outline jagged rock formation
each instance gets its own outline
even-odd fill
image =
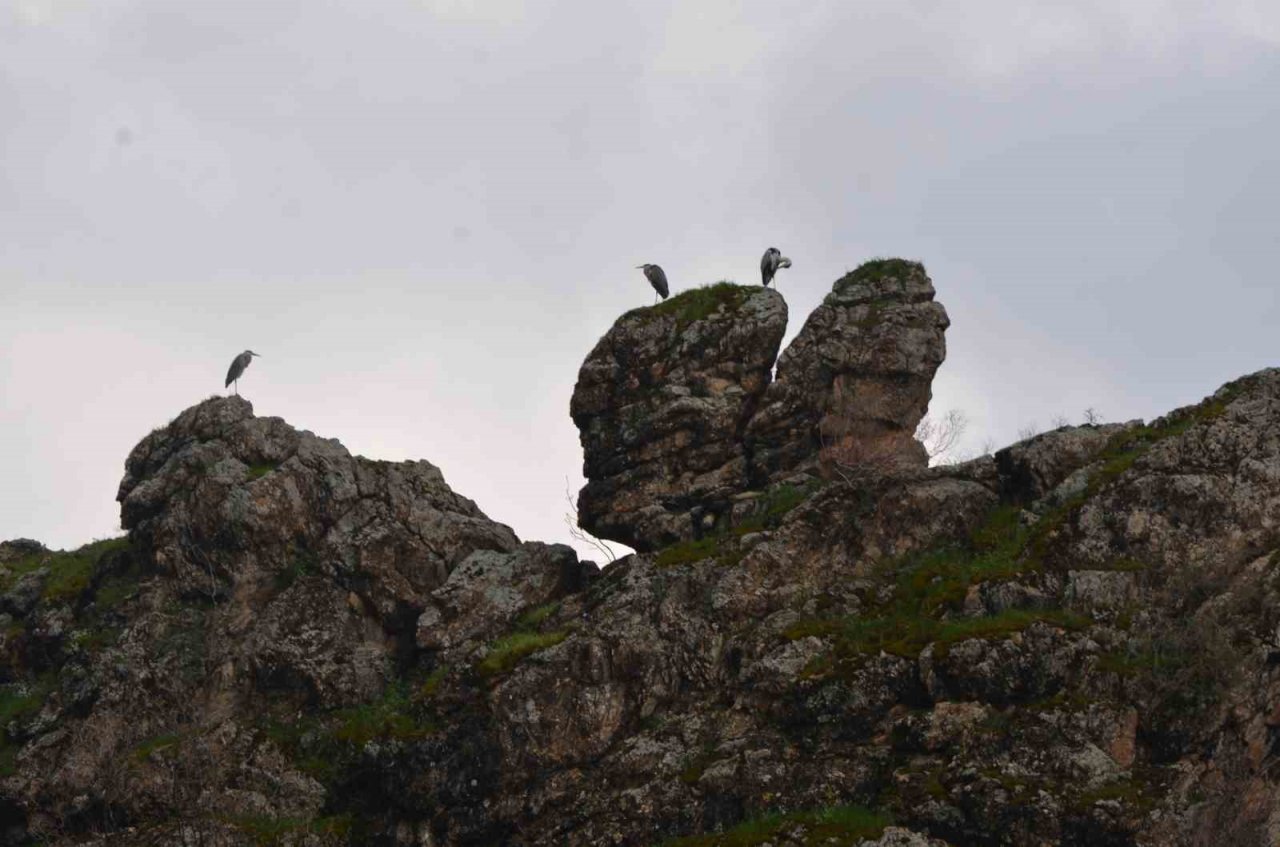
[[[950,322],[944,307],[934,300],[934,287],[921,264],[899,260],[879,260],[867,263],[838,280],[824,302],[809,317],[797,337],[779,359],[776,378],[746,431],[758,482],[781,479],[797,470],[813,470],[821,460],[852,465],[874,465],[889,473],[926,467],[929,456],[913,436],[929,405],[933,377],[945,357],[944,333]]]
[[[624,559],[598,574],[563,547],[520,542],[447,487],[430,464],[369,462],[230,399],[207,400],[143,441],[131,456],[120,496],[131,536],[62,555],[28,542],[0,545],[0,840],[11,844],[582,845],[847,844],[887,847],[1010,845],[1266,846],[1280,841],[1280,637],[1280,370],[1236,380],[1203,402],[1150,423],[1060,429],[962,466],[769,485],[727,528]],[[892,440],[888,416],[859,434]]]
[[[241,816],[321,817],[327,791],[315,778],[289,764],[262,734],[302,712],[351,709],[347,721],[380,720],[360,713],[366,703],[382,701],[421,644],[483,651],[487,642],[469,638],[509,626],[521,612],[585,587],[596,571],[565,546],[520,542],[509,528],[488,519],[471,501],[453,492],[430,462],[382,463],[352,456],[337,442],[295,430],[278,418],[257,418],[247,400],[233,397],[207,400],[145,438],[128,457],[119,495],[129,546],[86,566],[79,590],[52,596],[45,585],[58,560],[38,545],[7,543],[3,554],[22,574],[6,594],[5,611],[26,619],[8,633],[10,659],[37,668],[57,663],[59,677],[75,683],[50,699],[43,685],[27,685],[11,704],[27,721],[9,732],[11,741],[39,736],[41,743],[27,745],[6,793],[27,810],[31,828],[48,833],[79,822],[89,831],[144,821],[176,802],[197,803],[224,835]],[[152,750],[173,750],[173,758],[152,762]],[[164,829],[154,843],[169,843],[175,832]]]
[[[633,310],[620,318],[583,363],[571,402],[571,415],[581,431],[587,484],[578,499],[580,525],[594,534],[646,551],[692,536],[728,508],[731,496],[747,489],[747,467],[741,432],[767,385],[787,321],[787,306],[776,290],[723,284],[686,293],[653,308]]]
[[[587,482],[579,498],[580,525],[591,533],[647,551],[723,529],[751,508],[741,507],[749,492],[805,474],[820,475],[823,463],[873,468],[883,474],[923,469],[928,457],[913,435],[929,404],[932,378],[945,356],[944,330],[950,323],[921,264],[899,260],[872,261],[841,278],[778,361],[777,380],[770,384],[770,374],[785,327],[786,309],[780,295],[769,289],[722,285],[686,293],[653,309],[638,309],[619,319],[583,363],[573,397],[572,415],[582,434]],[[691,321],[690,312],[710,312]]]

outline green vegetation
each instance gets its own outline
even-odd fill
[[[0,685],[0,777],[11,775],[16,767],[16,756],[22,744],[13,738],[9,731],[11,724],[27,720],[36,715],[43,707],[55,684],[53,672],[31,681]]]
[[[90,628],[76,630],[70,635],[69,642],[70,646],[92,653],[98,653],[115,644],[122,630],[119,627],[96,625]]]
[[[523,613],[516,621],[516,629],[534,629],[559,611],[561,604],[557,601],[532,608]]]
[[[49,551],[29,555],[7,565],[7,573],[0,577],[0,591],[7,591],[25,574],[33,572],[42,567],[48,567],[49,575],[43,589],[43,598],[51,602],[72,602],[89,586],[96,565],[104,556],[128,549],[128,537],[99,540],[85,545],[73,551]]]
[[[1078,629],[1088,625],[1088,618],[1065,610],[1026,610],[1010,609],[996,615],[943,621],[910,613],[865,619],[850,617],[833,620],[799,622],[784,633],[789,638],[796,639],[813,635],[833,638],[836,660],[883,652],[913,659],[928,645],[933,644],[935,655],[944,656],[952,644],[974,638],[995,639],[1022,631],[1034,623],[1041,622],[1068,629]],[[820,675],[828,666],[816,665],[808,669],[810,675]]]
[[[37,713],[42,707],[53,686],[53,679],[51,674],[34,681],[0,685],[0,730],[6,730],[12,721],[26,719]]]
[[[707,318],[722,307],[729,311],[734,311],[743,303],[754,287],[741,286],[729,281],[720,282],[684,291],[655,306],[633,309],[625,314],[624,318],[642,317],[648,319],[672,315],[676,318],[677,329],[682,329],[691,323]]]
[[[375,739],[414,740],[423,738],[436,730],[432,723],[422,720],[413,707],[408,691],[408,686],[401,680],[388,686],[379,700],[331,713],[330,733],[333,738],[341,742],[361,748]]]
[[[1072,800],[1071,804],[1077,811],[1085,812],[1096,803],[1104,801],[1117,801],[1134,810],[1145,813],[1156,805],[1158,795],[1152,792],[1150,787],[1132,778],[1126,777],[1082,792]]]
[[[802,486],[783,484],[769,488],[757,499],[755,511],[750,515],[733,526],[731,530],[733,535],[740,536],[775,527],[780,523],[782,518],[802,503],[821,486],[817,481]]]
[[[569,634],[568,630],[558,630],[546,633],[521,631],[501,638],[492,645],[486,655],[477,665],[477,669],[482,675],[493,676],[508,672],[525,657],[558,644],[565,640]]]
[[[825,809],[787,813],[774,813],[746,821],[723,833],[689,836],[666,842],[666,847],[750,847],[767,843],[785,836],[789,841],[806,845],[853,844],[860,840],[878,838],[892,821],[888,815],[857,806],[834,806]]]
[[[182,741],[182,735],[178,733],[166,733],[148,739],[140,743],[133,749],[132,756],[136,761],[144,762],[149,760],[158,753],[178,747]]]
[[[785,516],[806,500],[822,483],[815,482],[804,486],[784,484],[769,488],[756,499],[754,511],[729,529],[716,532],[703,537],[670,545],[656,555],[655,564],[661,568],[693,563],[714,557],[721,566],[731,567],[739,563],[746,553],[733,543],[733,539],[755,532],[778,527]]]
[[[842,283],[854,283],[874,280],[886,277],[895,277],[902,279],[917,269],[923,271],[923,266],[916,262],[897,258],[877,258],[864,263],[854,270],[848,273],[837,282],[837,288]]]
[[[677,543],[665,548],[656,555],[655,565],[662,568],[691,563],[714,557],[720,558],[722,554],[727,558],[730,554],[727,549],[728,535],[709,535],[702,538]]]
[[[409,743],[424,740],[439,729],[426,702],[446,673],[445,669],[438,669],[424,681],[416,684],[412,678],[392,681],[375,700],[354,706],[310,714],[300,719],[292,717],[296,707],[291,706],[275,718],[263,718],[259,724],[262,734],[276,744],[301,770],[328,785],[332,785],[344,774],[356,766],[365,747],[372,742],[383,741]]]
[[[248,480],[254,481],[265,476],[278,468],[280,463],[276,462],[265,462],[261,463],[256,463],[250,466],[248,470]]]
[[[333,816],[309,820],[301,818],[277,818],[261,815],[227,817],[222,820],[252,838],[254,844],[263,847],[298,843],[297,836],[314,835],[327,835],[345,839],[350,835],[354,822],[351,816]]]
[[[445,665],[441,665],[433,670],[422,683],[418,688],[415,696],[418,701],[423,701],[428,700],[434,697],[449,672],[449,667]]]
[[[1037,621],[1072,629],[1088,625],[1088,619],[1062,609],[1008,610],[992,616],[949,619],[947,615],[960,611],[970,587],[983,582],[1005,580],[1040,569],[1037,562],[1024,556],[1029,536],[1019,519],[1019,509],[1013,505],[995,508],[984,523],[970,535],[967,544],[935,550],[890,563],[883,569],[897,574],[894,589],[888,601],[874,605],[861,615],[798,622],[784,633],[791,640],[811,636],[833,638],[833,654],[805,669],[808,676],[825,675],[839,662],[882,652],[913,658],[931,643],[940,656],[954,643],[973,638],[997,638],[1021,631]]]

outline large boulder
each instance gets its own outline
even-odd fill
[[[924,469],[929,458],[913,435],[931,400],[931,381],[945,354],[944,331],[950,323],[921,264],[899,260],[876,260],[841,278],[778,361],[776,378],[771,382],[771,371],[786,324],[787,306],[776,290],[723,284],[687,292],[657,307],[627,312],[601,339],[582,366],[570,409],[584,446],[586,483],[578,502],[580,525],[590,533],[647,551],[721,531],[755,509],[762,489],[837,470],[872,471],[880,478]]]
[[[597,344],[581,367],[571,404],[572,416],[580,431],[587,482],[578,500],[580,526],[595,535],[625,543],[639,550],[650,550],[696,534],[703,522],[711,523],[729,507],[731,496],[747,487],[746,459],[740,433],[770,381],[771,369],[786,326],[787,306],[776,290],[722,283],[680,294],[658,306],[634,310],[622,316]]]
[[[296,430],[279,418],[254,416],[251,403],[239,397],[210,399],[181,413],[172,423],[146,436],[129,455],[119,491],[123,525],[159,565],[191,592],[221,596],[237,583],[307,571],[348,578],[387,619],[406,606],[422,610],[429,592],[442,585],[455,566],[476,550],[514,552],[520,542],[510,528],[489,519],[472,501],[451,491],[438,468],[426,461],[390,463],[353,456],[337,441]]]
[[[897,259],[870,261],[838,280],[824,302],[811,314],[800,332],[779,359],[776,377],[746,430],[753,482],[762,483],[825,465],[891,473],[926,467],[929,456],[913,435],[931,400],[931,381],[945,357],[944,333],[950,323],[945,308],[934,300],[935,289],[921,264]]]

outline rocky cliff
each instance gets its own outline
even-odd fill
[[[947,319],[919,265],[882,261],[843,278],[776,364],[786,308],[777,292],[719,286],[622,317],[585,361],[572,405],[587,455],[582,524],[644,550],[599,570],[562,546],[523,542],[448,487],[432,464],[371,462],[229,397],[205,401],[145,438],[128,458],[119,496],[128,537],[58,554],[26,540],[0,544],[0,842],[17,844],[776,845],[1268,845],[1280,842],[1276,744],[1280,701],[1280,370],[1255,373],[1155,422],[1060,429],[963,465],[929,469],[908,434],[925,409]]]

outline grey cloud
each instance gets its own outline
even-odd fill
[[[651,296],[634,264],[661,261],[677,289],[726,277],[751,282],[761,248],[775,242],[797,262],[780,284],[792,307],[792,333],[840,273],[874,254],[923,258],[955,320],[934,407],[962,406],[973,418],[968,448],[1094,405],[1112,418],[1156,414],[1273,360],[1276,162],[1279,15],[1250,3],[1078,4],[1052,15],[1017,4],[815,3],[794,10],[760,2],[683,4],[373,2],[364,4],[103,2],[23,2],[0,12],[0,290],[0,537],[29,534],[63,546],[112,530],[116,517],[111,499],[125,453],[150,428],[219,388],[230,357],[247,346],[264,354],[240,386],[262,414],[278,414],[372,456],[432,459],[455,486],[527,538],[563,539],[565,476],[576,490],[581,457],[566,408],[579,361],[616,315]]]

